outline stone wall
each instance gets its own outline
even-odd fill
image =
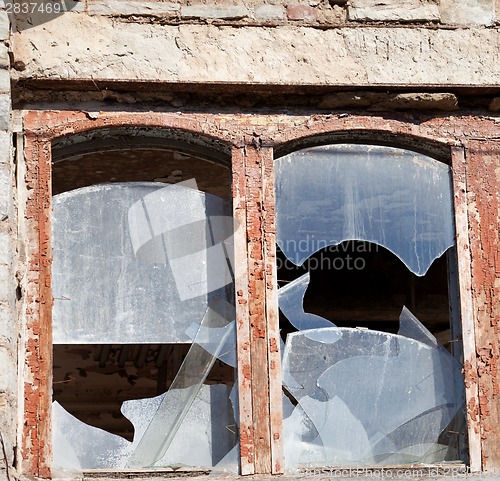
[[[14,239],[16,231],[16,211],[14,203],[14,164],[12,158],[12,149],[10,127],[11,108],[8,42],[9,38],[9,18],[2,0],[0,7],[0,364],[1,368],[0,383],[0,479],[7,479],[13,475],[14,454],[16,443],[17,407],[17,322],[16,310],[15,253],[16,249]]]
[[[231,0],[227,1],[209,0],[187,0],[169,1],[147,0],[66,0],[65,5],[69,11],[86,13],[91,16],[132,17],[131,21],[138,21],[140,17],[160,20],[164,23],[176,24],[183,23],[205,23],[264,26],[289,25],[341,26],[350,24],[355,25],[368,22],[385,22],[396,24],[426,23],[445,26],[474,25],[492,26],[498,23],[500,7],[497,0],[471,0],[463,3],[458,0],[293,0]]]
[[[111,79],[180,82],[229,82],[324,85],[497,85],[500,81],[500,66],[498,59],[499,29],[494,25],[499,17],[500,0],[475,0],[464,3],[458,0],[401,0],[397,1],[353,0],[312,0],[300,3],[293,0],[268,3],[251,0],[236,2],[169,2],[122,0],[86,0],[79,2],[67,1],[61,14],[31,14],[15,16],[17,33],[13,37],[15,78]]]

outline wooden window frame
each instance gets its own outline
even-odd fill
[[[291,124],[272,142],[256,141],[253,122],[242,123],[238,117],[229,120],[223,116],[212,115],[211,123],[206,121],[207,114],[179,115],[175,114],[107,112],[105,116],[90,120],[82,111],[30,112],[24,113],[24,144],[18,141],[19,161],[18,169],[19,219],[19,234],[30,241],[26,244],[26,265],[20,347],[21,373],[24,383],[22,389],[20,446],[21,470],[23,474],[41,478],[51,478],[51,392],[52,386],[50,213],[51,209],[51,144],[54,139],[95,129],[126,125],[185,130],[193,135],[207,136],[221,140],[231,151],[233,183],[233,206],[235,219],[243,226],[235,237],[238,373],[240,412],[240,438],[241,474],[279,474],[283,472],[282,405],[276,267],[276,242],[274,212],[274,148],[295,150],[305,137],[311,145],[324,142],[331,131],[347,138],[355,130],[366,132],[374,130],[373,118],[356,119],[350,124],[339,118],[325,117],[313,130],[306,115],[301,127]],[[479,405],[478,366],[476,351],[476,327],[471,268],[465,149],[451,138],[448,145],[452,167],[458,262],[460,305],[464,346],[468,434],[471,472],[479,472],[484,466],[481,433],[485,431],[476,409]],[[376,127],[396,139],[408,135],[406,123],[388,119]],[[441,124],[437,123],[432,134],[422,128],[420,140],[431,143],[444,142],[438,137]],[[280,119],[255,117],[265,127]],[[214,130],[213,124],[226,127]]]

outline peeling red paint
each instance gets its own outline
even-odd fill
[[[500,354],[500,312],[497,306],[500,295],[500,285],[496,281],[500,266],[498,252],[500,237],[498,222],[500,215],[500,173],[497,166],[500,153],[500,141],[486,140],[472,141],[468,144],[467,161],[467,183],[469,187],[469,208],[471,223],[472,281],[472,294],[476,317],[476,330],[477,342],[476,347],[478,367],[479,401],[479,408],[481,419],[482,461],[484,469],[500,466],[500,453],[497,447],[500,442],[500,431],[490,428],[500,416],[500,407],[498,401],[500,379],[497,366]]]

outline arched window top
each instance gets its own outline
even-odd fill
[[[424,275],[432,263],[454,244],[454,231],[449,166],[427,156],[408,150],[389,147],[359,144],[335,144],[305,149],[283,156],[275,161],[276,173],[276,212],[278,245],[288,259],[296,265],[300,265],[313,254],[323,248],[351,240],[367,241],[383,246],[400,258],[412,272],[419,276]]]

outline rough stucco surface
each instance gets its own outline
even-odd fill
[[[17,413],[17,381],[16,377],[17,367],[17,329],[15,299],[15,245],[13,238],[15,231],[15,218],[14,195],[12,184],[13,172],[13,162],[11,158],[10,114],[11,108],[9,68],[9,59],[7,49],[9,19],[2,1],[0,7],[0,365],[2,370],[0,377],[0,479],[10,478],[13,473],[14,455],[16,443]]]
[[[438,30],[422,28],[399,28],[365,27],[322,30],[305,27],[260,28],[244,27],[237,28],[208,25],[163,25],[127,23],[108,17],[93,17],[76,13],[68,13],[52,21],[14,35],[14,59],[27,67],[17,75],[24,77],[81,79],[85,78],[201,82],[261,82],[281,84],[406,84],[479,85],[500,83],[500,64],[498,60],[499,30],[481,28]]]

